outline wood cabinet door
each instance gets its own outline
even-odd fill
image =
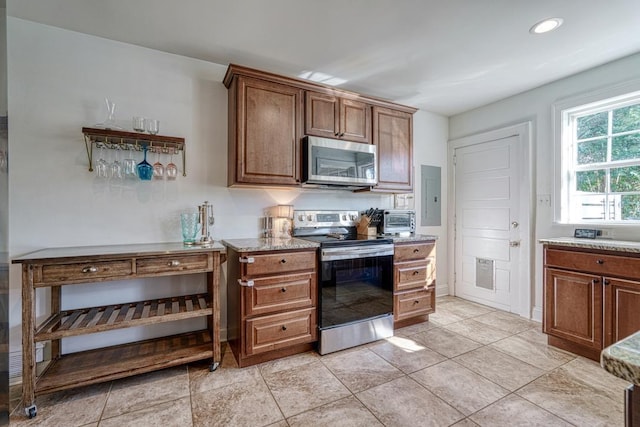
[[[605,317],[604,321],[605,335],[605,341],[604,346],[608,346],[640,330],[640,316],[639,312],[640,304],[640,282],[627,280],[616,279],[608,277],[604,277],[604,299]]]
[[[602,326],[603,322],[602,299],[602,283],[601,276],[571,272],[549,268],[545,268],[544,308],[543,331],[550,335],[565,339],[578,344],[596,349],[602,349]]]
[[[374,190],[412,192],[413,186],[412,114],[381,107],[373,107],[373,144],[377,145],[378,169],[378,183]]]
[[[308,135],[331,138],[337,138],[339,135],[339,99],[335,96],[309,91],[307,91],[305,98],[305,133]]]
[[[299,152],[302,125],[303,97],[303,90],[290,86],[264,80],[242,76],[238,78],[236,114],[236,183],[249,184],[298,185],[300,181]]]
[[[363,102],[341,98],[339,112],[339,138],[350,141],[371,144],[371,106]]]

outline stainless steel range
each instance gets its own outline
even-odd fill
[[[393,336],[393,240],[386,238],[357,236],[356,225],[360,215],[357,211],[294,211],[294,236],[320,243],[318,280],[319,298],[319,354],[325,354],[384,338]]]

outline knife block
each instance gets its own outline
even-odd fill
[[[357,225],[357,234],[364,236],[377,236],[377,227],[373,226],[370,226],[371,218],[367,217],[369,216],[362,215],[358,224]]]

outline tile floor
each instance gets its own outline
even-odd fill
[[[211,374],[206,363],[197,363],[98,385],[41,396],[37,399],[38,416],[30,421],[23,414],[19,398],[12,403],[11,425],[66,426],[371,426],[522,426],[600,426],[623,425],[623,391],[629,384],[603,371],[597,363],[548,346],[540,324],[453,297],[440,297],[437,302],[437,311],[428,322],[398,330],[393,338],[324,356],[311,352],[250,367],[239,369],[229,351],[225,351],[222,366]]]

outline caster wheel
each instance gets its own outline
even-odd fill
[[[34,418],[37,414],[37,409],[36,405],[33,405],[25,408],[25,413],[28,417],[30,419]]]
[[[211,364],[209,368],[210,372],[216,371],[219,366],[219,363],[215,362]]]

